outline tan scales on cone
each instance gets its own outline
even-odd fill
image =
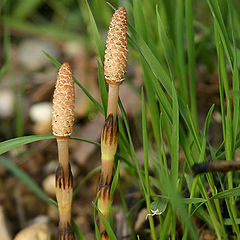
[[[72,71],[70,65],[67,63],[63,63],[59,70],[57,77],[57,80],[53,97],[53,102],[52,125],[52,129],[53,135],[60,137],[66,137],[71,135],[74,122],[74,81]]]
[[[114,12],[109,28],[108,32],[107,43],[105,52],[104,71],[105,78],[107,83],[112,84],[120,85],[124,81],[127,68],[128,49],[127,48],[127,16],[126,11],[124,7],[118,7],[120,8]]]

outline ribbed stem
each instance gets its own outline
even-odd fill
[[[73,179],[71,171],[71,167],[69,162],[69,158],[68,137],[63,138],[57,137],[58,150],[59,166],[56,172],[56,198],[58,203],[59,215],[59,225],[58,240],[74,240],[75,236],[71,224],[71,209],[72,205],[73,183]]]
[[[110,197],[111,185],[107,185],[102,186],[100,190],[100,193],[98,201],[98,207],[101,212],[108,222],[109,218],[109,210],[111,202],[110,201]],[[100,217],[99,219],[99,230],[101,234],[101,238],[104,239],[109,239],[109,238],[104,225]]]
[[[74,232],[72,231],[71,220],[72,193],[73,191],[73,180],[69,158],[69,150],[68,141],[73,129],[74,119],[74,80],[72,70],[68,63],[63,63],[60,68],[57,77],[57,81],[55,87],[53,98],[52,126],[52,131],[57,140],[58,150],[59,167],[56,172],[56,198],[58,203],[59,215],[59,227],[58,240],[74,240],[75,238]]]
[[[58,153],[58,158],[60,166],[62,166],[63,170],[64,170],[64,174],[67,174],[68,176],[69,164],[69,148],[68,143],[69,137],[57,137]]]
[[[113,116],[113,121],[115,124],[117,113],[118,100],[119,92],[119,85],[109,84],[108,98],[108,102],[107,115],[108,117],[111,113]]]
[[[102,172],[99,184],[98,191],[99,195],[98,204],[99,209],[107,220],[109,216],[110,198],[111,180],[112,182],[114,158],[116,153],[118,142],[117,110],[119,91],[119,85],[124,81],[127,68],[127,57],[128,53],[127,44],[127,14],[124,7],[119,7],[113,15],[111,22],[109,26],[106,49],[105,52],[104,71],[105,81],[109,84],[108,101],[107,118],[104,125],[101,138],[101,150]],[[99,220],[99,227],[102,239],[110,239],[100,218]]]
[[[101,140],[101,152],[102,170],[98,188],[98,193],[100,190],[100,194],[98,200],[98,207],[101,212],[108,221],[109,215],[109,210],[111,202],[110,201],[110,194],[113,171],[114,158],[116,153],[118,142],[118,132],[117,121],[114,122],[113,114],[110,114],[106,120],[102,131]],[[108,237],[101,219],[99,219],[99,230],[101,234],[102,239],[108,239]]]

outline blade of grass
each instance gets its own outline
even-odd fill
[[[90,100],[91,100],[101,113],[104,113],[104,109],[103,108],[91,95],[74,77],[74,81],[82,90]],[[59,69],[61,65],[61,63],[57,61],[57,60],[52,57],[47,53],[44,50],[43,52]]]
[[[237,136],[239,128],[238,129],[239,121],[239,107],[240,87],[239,80],[238,61],[238,56],[236,44],[237,35],[236,32],[236,28],[234,28],[234,9],[233,2],[231,1],[227,1],[228,7],[228,12],[229,14],[232,38],[233,46],[233,68],[232,85],[233,97],[232,95],[233,101],[233,128],[232,127],[233,134],[233,146],[235,146]],[[234,150],[233,150],[233,156],[234,154]]]
[[[67,30],[68,29],[59,29],[59,26],[56,27],[56,26],[49,24],[36,25],[35,23],[30,23],[30,21],[22,20],[18,18],[11,17],[7,16],[5,17],[0,16],[0,22],[4,22],[9,25],[10,29],[18,29],[19,32],[23,32],[25,34],[29,34],[43,38],[49,38],[60,41],[60,40],[64,41],[68,40],[80,42],[83,42],[85,36],[80,35],[79,33],[75,33]]]
[[[179,161],[179,157],[178,159],[179,151],[179,113],[177,95],[176,90],[174,84],[174,82],[172,82],[172,94],[173,98],[172,105],[172,115],[173,123],[172,127],[171,146],[171,171],[172,183],[176,185],[178,187],[178,181]],[[176,239],[176,227],[177,221],[176,210],[175,206],[172,206],[172,225],[173,229],[172,234],[172,239]]]
[[[89,4],[88,5],[88,0],[85,0],[86,5],[89,13],[90,23],[91,29],[92,27],[93,36],[95,40],[98,51],[102,64],[103,66],[104,60],[104,47],[100,37],[96,23],[91,10]]]
[[[110,202],[112,203],[114,194],[115,191],[119,180],[119,175],[120,165],[120,161],[118,161],[117,166],[114,177],[112,183],[110,193]],[[109,222],[112,229],[114,229],[114,222],[112,214],[112,204],[111,205],[110,203],[109,212]]]
[[[41,0],[29,0],[28,2],[24,1],[16,2],[13,13],[13,16],[19,19],[23,19],[29,16],[35,12],[40,4],[41,4]]]
[[[186,77],[185,60],[184,39],[184,1],[176,1],[175,24],[175,45],[176,47],[174,56],[176,72],[178,78],[179,84],[179,91],[184,103],[187,104],[188,102],[188,91]]]
[[[50,204],[52,204],[52,202],[42,189],[38,186],[32,178],[10,161],[6,158],[1,156],[0,159],[0,164],[4,166],[6,168],[14,175],[20,180],[26,184],[35,194],[47,203]]]
[[[73,198],[75,198],[76,197],[78,193],[84,185],[85,184],[94,176],[101,170],[101,166],[99,166],[95,168],[88,173],[84,178],[84,179],[81,180],[74,190],[73,194]]]
[[[191,106],[191,110],[193,118],[194,123],[198,130],[198,116],[197,112],[196,91],[196,70],[195,47],[194,38],[193,17],[193,13],[192,0],[185,0],[185,4],[186,24],[186,28],[187,38],[188,46],[187,44],[188,62],[188,66],[189,82],[190,96]]]
[[[96,238],[97,240],[101,240],[101,235],[98,227],[97,218],[97,209],[96,207],[98,203],[98,199],[100,194],[100,191],[99,191],[97,196],[96,199],[95,204],[93,201],[94,211],[94,220],[95,232]]]
[[[144,166],[145,178],[146,190],[146,194],[145,196],[147,209],[149,214],[151,214],[150,201],[150,185],[149,180],[148,161],[148,142],[147,125],[147,121],[146,117],[147,117],[145,102],[144,94],[142,88],[142,130],[143,140],[144,158]],[[150,215],[149,218],[148,218],[151,231],[151,235],[153,240],[157,240],[154,224],[153,217]]]
[[[72,220],[72,226],[76,235],[78,240],[86,240],[86,239],[80,229],[76,223]]]
[[[149,106],[150,116],[151,114],[151,119],[153,130],[154,135],[155,139],[158,149],[159,154],[161,153],[160,148],[160,144],[159,125],[159,117],[158,119],[159,113],[158,108],[155,96],[154,91],[153,85],[151,81],[152,77],[154,78],[154,75],[153,77],[150,71],[149,73],[148,67],[146,64],[145,60],[141,58],[141,62],[143,70],[144,76],[144,80],[147,97]]]
[[[111,228],[110,224],[98,208],[96,204],[94,204],[94,206],[98,212],[99,215],[105,227],[109,237],[109,239],[113,240],[117,240],[117,239],[112,228]]]
[[[100,65],[99,61],[97,61],[98,67],[98,77],[99,87],[102,103],[104,111],[105,119],[106,117],[107,111],[108,95],[107,93],[105,81],[102,69]]]
[[[8,151],[26,144],[42,140],[52,139],[55,137],[53,136],[41,136],[33,135],[31,136],[25,136],[8,140],[5,141],[0,143],[0,155]]]
[[[179,160],[178,156],[179,152],[179,113],[177,95],[176,90],[174,84],[174,82],[172,82],[172,94],[173,98],[172,107],[172,117],[173,121],[172,128],[171,147],[171,172],[173,183],[177,185],[179,168]]]
[[[130,229],[130,233],[131,237],[132,240],[136,240],[136,237],[133,225],[132,219],[130,213],[131,215],[131,213],[128,208],[126,200],[124,194],[124,190],[122,186],[121,179],[119,181],[119,190],[121,199],[123,206],[127,219],[128,225]],[[133,209],[132,207],[131,210]]]
[[[218,2],[218,0],[207,0],[208,4],[214,18],[216,26],[216,28],[219,33],[220,38],[222,42],[226,55],[231,69],[233,72],[233,56],[230,43],[225,25],[223,19],[220,8]],[[216,43],[218,43],[217,40]]]
[[[147,31],[146,22],[143,12],[142,6],[142,2],[139,0],[133,0],[133,11],[135,26],[136,30],[141,37],[146,41],[144,42],[148,42],[147,39],[148,39],[148,35]]]
[[[129,124],[126,112],[125,111],[121,101],[119,101],[119,106],[123,116],[124,122],[125,125],[128,138],[130,147],[130,152],[131,158],[132,158],[135,165],[136,170],[141,184],[141,187],[139,188],[140,192],[142,190],[146,195],[146,189],[144,180],[143,175],[140,169],[137,159],[133,143],[132,138],[130,132]]]
[[[174,76],[174,69],[173,52],[173,46],[172,42],[168,39],[167,35],[166,30],[162,21],[159,14],[158,6],[156,6],[156,11],[158,23],[158,33],[159,37],[163,50],[167,63],[171,77],[172,80]]]

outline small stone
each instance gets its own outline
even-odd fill
[[[45,166],[43,168],[44,174],[49,175],[53,173],[55,173],[55,172],[57,168],[59,163],[57,162],[59,161],[53,160],[48,162],[47,162]]]
[[[52,220],[57,222],[59,220],[59,216],[58,209],[57,207],[51,204],[49,205],[48,206],[47,213],[48,215]]]
[[[49,221],[49,217],[45,215],[41,215],[36,217],[32,220],[31,221],[29,225],[40,224],[47,224]]]
[[[0,118],[8,118],[12,116],[13,115],[14,105],[14,96],[12,92],[8,89],[2,89],[0,92]]]
[[[216,240],[217,238],[215,234],[216,233],[214,233],[211,231],[207,229],[206,229],[202,231],[200,236],[200,240]]]
[[[37,103],[31,106],[30,110],[29,111],[30,117],[32,121],[36,123],[43,122],[51,122],[52,112],[52,104],[48,102],[40,102],[42,103]]]
[[[79,168],[73,163],[71,163],[71,169],[73,177],[76,177],[79,171]]]
[[[213,118],[216,122],[221,124],[222,120],[222,118],[221,113],[217,112],[214,112],[213,114]]]
[[[46,57],[42,51],[44,51],[54,58],[58,58],[59,53],[58,52],[57,48],[50,42],[37,39],[25,39],[27,40],[23,40],[19,46],[17,54],[18,60],[19,62],[26,70],[31,71],[35,71],[39,70],[44,67],[50,63],[50,60]]]
[[[1,240],[10,240],[13,238],[10,235],[9,229],[8,228],[6,219],[3,208],[4,207],[0,206],[0,226]]]
[[[48,176],[44,179],[42,184],[43,186],[44,191],[50,196],[55,196],[55,174],[52,174]]]
[[[42,223],[40,224],[35,224],[25,228],[25,229],[22,230],[15,236],[14,240],[49,240],[51,239],[50,232],[48,229],[48,228],[46,223]]]
[[[51,104],[48,102],[44,102],[40,103],[37,103],[31,106],[29,112],[31,120],[34,122],[33,130],[34,134],[39,135],[43,135],[50,134],[51,132],[51,124],[52,108]]]

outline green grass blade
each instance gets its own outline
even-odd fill
[[[175,57],[174,55],[176,72],[178,78],[179,84],[179,91],[184,103],[188,103],[188,90],[186,78],[185,60],[184,39],[184,1],[176,1],[175,23],[175,48],[176,46],[175,53]]]
[[[178,158],[179,152],[179,115],[178,102],[176,90],[174,84],[174,82],[172,82],[172,116],[173,122],[172,127],[171,146],[171,169],[172,183],[176,185],[177,187],[178,181],[179,161],[179,156]],[[171,236],[172,234],[172,239],[176,239],[176,223],[177,219],[175,206],[172,206],[172,222],[173,230]]]
[[[133,224],[131,216],[131,212],[128,209],[128,208],[125,196],[123,187],[122,186],[121,179],[119,179],[119,190],[122,203],[127,219],[128,225],[130,229],[130,233],[131,237],[132,240],[136,240],[136,236],[134,230]],[[133,208],[132,206],[131,211]]]
[[[222,199],[232,197],[236,197],[240,196],[240,187],[235,187],[237,188],[228,189],[218,193],[214,196],[210,198],[210,200],[213,199]]]
[[[94,18],[92,12],[88,3],[88,0],[85,0],[85,4],[86,3],[89,14],[90,21],[90,25],[92,29],[94,39],[95,39],[96,44],[98,51],[102,64],[103,66],[104,60],[104,47],[98,31],[98,29]]]
[[[229,226],[233,225],[232,220],[231,218],[225,218],[224,220],[224,224]],[[240,218],[235,218],[237,219],[234,219],[236,224],[240,225]]]
[[[233,77],[232,81],[233,87],[233,106],[234,110],[233,115],[233,146],[235,145],[237,138],[237,136],[239,132],[239,112],[240,104],[239,106],[240,90],[240,86],[239,81],[240,81],[238,68],[237,65],[237,54],[235,51],[234,64]]]
[[[149,70],[149,69],[144,59],[141,58],[141,60],[144,76],[144,80],[147,97],[150,112],[153,131],[155,139],[158,149],[159,153],[161,152],[160,149],[160,143],[159,124],[159,113],[157,103],[154,92],[154,88],[152,82],[152,80],[154,77]]]
[[[100,190],[97,195],[95,203],[93,203],[94,207],[94,220],[95,230],[96,238],[97,240],[101,240],[101,235],[98,227],[97,220],[97,207],[96,207],[98,203],[98,199],[100,194]]]
[[[32,178],[10,161],[4,157],[1,156],[0,159],[0,164],[2,165],[10,171],[14,175],[23,182],[39,197],[47,203],[50,204],[52,204],[52,202],[42,189],[40,188]]]
[[[142,130],[143,140],[144,158],[144,168],[145,178],[146,190],[146,194],[145,196],[147,209],[149,214],[151,214],[150,199],[150,185],[149,181],[148,156],[148,143],[147,124],[147,116],[145,102],[144,94],[142,88]],[[152,216],[150,215],[149,218],[148,218],[151,231],[152,238],[153,240],[157,240],[154,224],[154,222]]]
[[[163,23],[159,14],[158,6],[156,6],[156,10],[158,25],[158,31],[160,40],[163,50],[167,63],[171,77],[173,80],[174,72],[174,68],[173,51],[173,45],[171,41],[168,38],[165,27]]]
[[[78,193],[84,185],[85,184],[94,176],[101,170],[101,166],[99,166],[95,168],[88,173],[84,178],[84,179],[81,180],[75,188],[73,192],[73,198],[75,198],[76,197]]]
[[[102,69],[100,65],[99,61],[97,61],[98,67],[98,77],[99,87],[102,103],[105,115],[106,118],[107,111],[108,95],[107,93],[105,81]]]
[[[70,137],[70,139],[74,140],[81,141],[95,145],[99,147],[101,146],[101,144],[97,142],[92,141],[87,139],[76,137]]]
[[[216,104],[213,104],[210,109],[207,115],[204,126],[204,130],[203,133],[206,138],[207,136],[207,135],[209,128],[212,115],[215,105]]]
[[[42,140],[52,139],[55,137],[53,136],[42,136],[32,135],[30,136],[25,136],[8,140],[5,141],[0,143],[0,155],[8,151],[26,144]]]
[[[227,56],[228,61],[231,68],[232,71],[233,69],[233,56],[229,38],[227,32],[226,27],[224,23],[220,8],[218,2],[218,0],[207,0],[209,7],[215,20],[217,30],[218,30],[220,36],[225,52]],[[217,40],[216,43],[218,43]]]
[[[127,115],[124,109],[121,101],[119,101],[119,106],[123,116],[124,122],[125,125],[128,138],[130,147],[130,154],[134,162],[136,170],[138,174],[138,176],[140,180],[142,188],[139,189],[142,190],[143,190],[144,194],[146,194],[146,190],[144,181],[143,176],[141,172],[140,167],[138,163],[132,139],[130,132],[129,124],[128,120]]]
[[[190,98],[191,104],[191,108],[193,119],[194,122],[196,127],[198,128],[198,118],[196,96],[196,62],[195,55],[196,57],[195,48],[194,38],[193,17],[193,13],[192,0],[186,0],[185,3],[186,24],[186,30],[188,46],[187,44],[188,61],[188,66],[189,82]]]
[[[104,216],[99,209],[95,203],[94,206],[98,212],[99,215],[105,227],[109,237],[109,239],[113,240],[117,240],[117,239],[112,228],[111,228],[110,224]]]
[[[20,1],[15,3],[17,3],[14,8],[13,15],[14,17],[19,18],[25,18],[29,16],[35,12],[41,3],[43,1],[39,0],[31,0],[27,1]]]
[[[178,104],[177,93],[174,84],[174,82],[172,82],[172,94],[173,98],[172,107],[172,117],[173,121],[172,128],[171,147],[171,172],[174,185],[175,184],[177,184],[179,167],[179,157],[178,159],[179,151],[179,113]]]
[[[137,45],[137,50],[139,50],[141,55],[143,56],[157,79],[159,79],[162,84],[169,94],[171,94],[171,80],[167,72],[166,71],[165,67],[161,64],[160,63],[149,47],[140,35],[129,25],[129,31],[133,37],[135,41],[134,43],[136,47]]]
[[[142,4],[141,0],[133,0],[133,9],[134,21],[136,30],[141,37],[147,42],[148,36],[147,32],[146,21],[143,12]]]
[[[75,235],[76,233],[77,240],[86,240],[86,239],[80,229],[76,223],[72,220],[72,224]]]
[[[82,90],[90,100],[91,100],[101,113],[104,113],[103,107],[97,102],[85,88],[75,79],[75,78],[74,76],[74,81]],[[61,63],[57,61],[57,60],[52,57],[47,53],[44,50],[43,52],[59,69],[61,65]]]
[[[1,16],[0,14],[0,22],[4,22],[12,28],[17,29],[25,34],[34,35],[35,37],[46,38],[60,41],[67,41],[65,40],[72,41],[76,41],[82,43],[85,36],[83,36],[78,33],[74,33],[66,29],[65,28],[63,33],[63,29],[59,29],[59,26],[57,27],[51,24],[46,24],[38,25],[35,23],[31,23],[30,21],[24,20],[20,20],[22,19],[6,16]]]
[[[237,35],[235,29],[238,28],[233,25],[237,23],[234,22],[234,8],[233,1],[228,1],[227,0],[230,19],[230,23],[232,36],[233,46],[233,68],[232,85],[233,97],[232,95],[233,101],[232,99],[233,105],[233,146],[235,146],[236,141],[239,129],[238,124],[239,126],[239,108],[240,88],[239,80],[238,61],[238,56],[236,44]],[[234,155],[234,151],[233,149],[233,153]]]
[[[110,193],[110,201],[111,205],[110,203],[109,214],[109,222],[112,229],[114,229],[114,222],[112,212],[112,205],[114,193],[116,189],[119,179],[120,162],[121,161],[118,161],[116,170],[112,183]]]

